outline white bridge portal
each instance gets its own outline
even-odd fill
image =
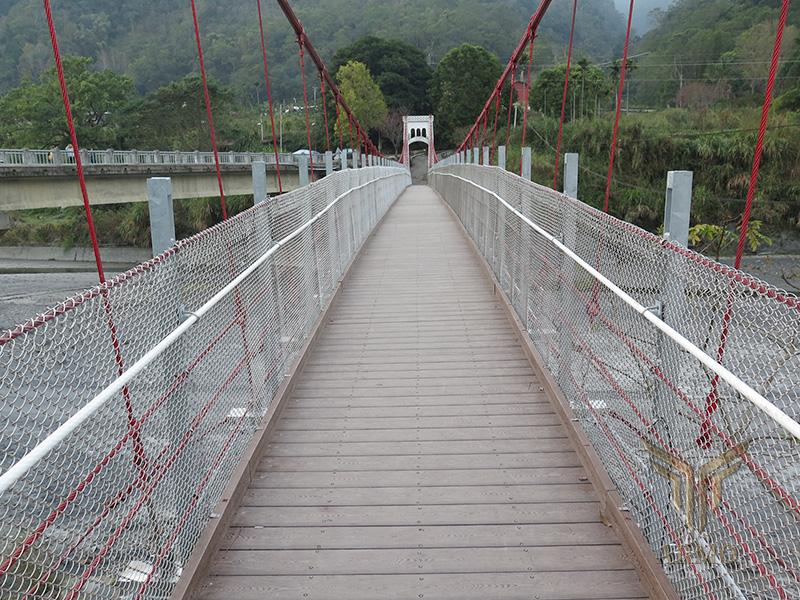
[[[410,160],[409,145],[415,142],[422,142],[428,145],[428,164],[429,168],[433,166],[436,161],[434,145],[433,115],[403,116],[404,132],[404,144],[402,157],[400,162],[410,167]]]

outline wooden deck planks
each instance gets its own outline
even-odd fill
[[[385,599],[398,598],[643,598],[647,596],[614,533],[599,521],[599,505],[586,475],[476,260],[444,207],[428,188],[410,187],[368,243],[278,423],[223,544],[197,597],[203,600],[265,598]]]

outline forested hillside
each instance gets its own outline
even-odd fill
[[[632,54],[640,55],[630,79],[631,95],[640,106],[679,106],[699,108],[710,106],[719,101],[743,100],[762,102],[781,8],[782,0],[681,0],[655,15],[659,26],[645,34],[634,48]],[[800,12],[792,5],[788,13],[787,27],[782,47],[783,63],[776,86],[777,96],[796,85],[800,64],[797,41]]]
[[[347,0],[298,0],[292,4],[323,60],[329,61],[335,51],[366,35],[403,40],[420,49],[434,66],[448,51],[464,42],[484,47],[506,64],[539,0]],[[54,0],[53,7],[62,53],[94,58],[94,68],[132,76],[138,93],[147,93],[199,70],[189,2],[170,0]],[[256,3],[252,0],[198,0],[197,5],[207,67],[211,76],[258,100],[264,89]],[[0,96],[19,84],[23,77],[38,78],[53,59],[41,0],[0,0]],[[276,4],[262,0],[268,56],[276,99],[290,101],[302,91],[295,37]],[[578,5],[584,18],[592,24],[576,33],[578,52],[597,61],[610,59],[620,46],[624,32],[623,18],[614,8],[613,0],[581,0]],[[572,3],[565,0],[555,0],[545,19],[537,43],[537,56],[548,62],[565,57]]]

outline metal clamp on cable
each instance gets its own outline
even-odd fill
[[[645,307],[643,312],[650,312],[663,321],[663,309],[664,305],[662,301],[657,301],[655,305],[651,306]]]

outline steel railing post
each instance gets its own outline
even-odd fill
[[[175,229],[171,177],[156,177],[147,179],[147,184],[153,257],[156,257],[175,244]]]

